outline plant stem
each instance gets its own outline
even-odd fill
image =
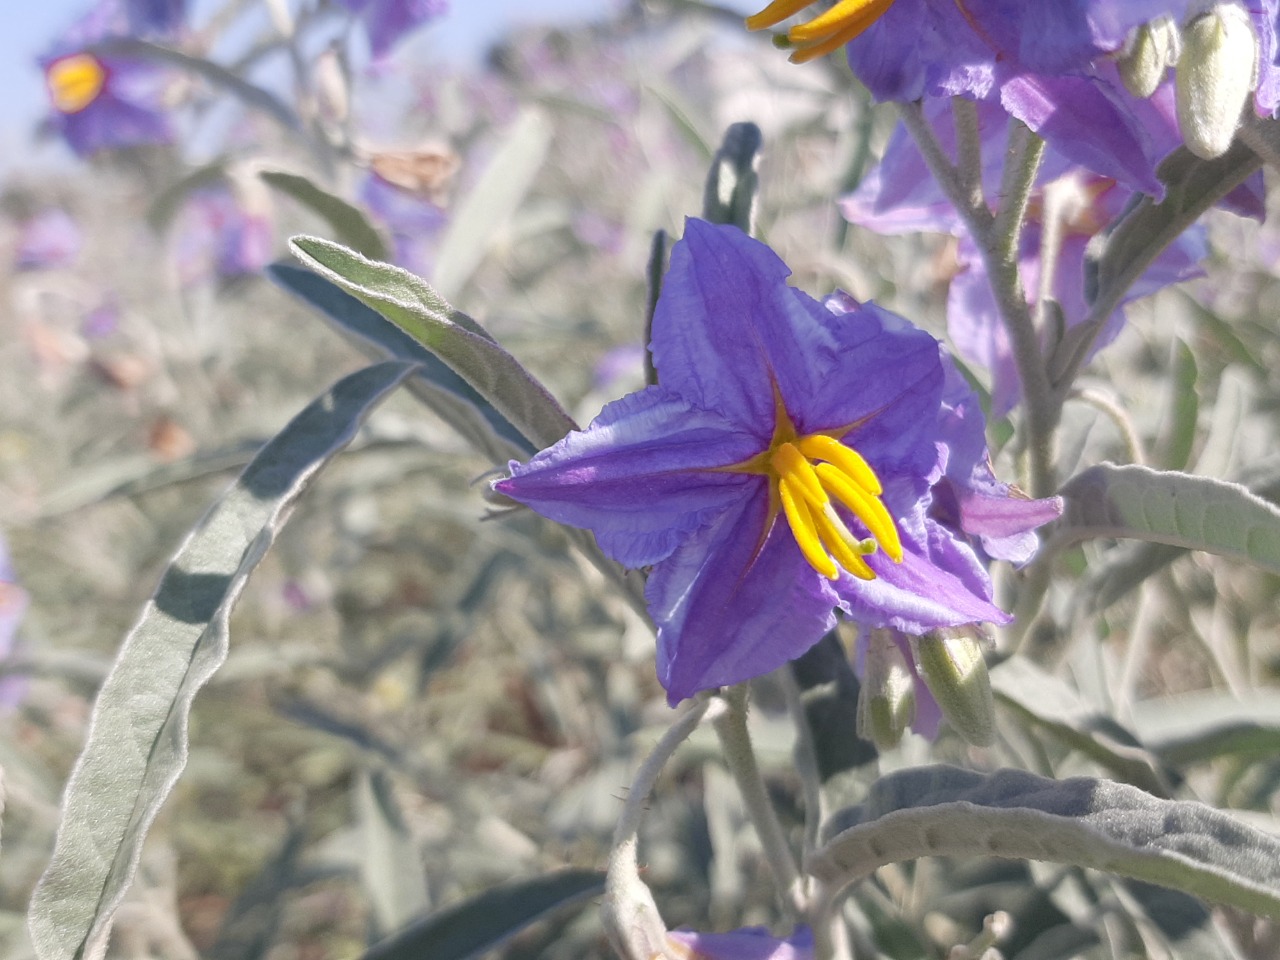
[[[709,713],[713,719],[727,707],[719,698],[705,697],[697,701],[673,723],[640,767],[632,784],[613,836],[613,848],[610,855],[602,911],[605,928],[617,952],[627,960],[649,960],[667,955],[667,931],[648,888],[640,878],[637,855],[637,835],[649,796],[658,777],[675,751],[692,733]]]
[[[1053,438],[1059,407],[1053,401],[1046,366],[1018,270],[1017,247],[1030,193],[1043,153],[1043,143],[1021,123],[1013,122],[1003,178],[1000,216],[994,218],[979,195],[975,200],[946,155],[924,117],[920,102],[899,104],[901,118],[920,149],[927,166],[963,220],[983,258],[998,309],[1010,339],[1024,394],[1024,442],[1030,457],[1032,496],[1048,496],[1056,485],[1053,462]]]
[[[784,906],[796,920],[805,918],[808,912],[808,897],[794,856],[789,846],[759,770],[747,725],[747,685],[740,685],[726,691],[724,695],[730,708],[714,720],[714,726],[720,740],[725,761],[736,782],[748,816],[757,832]]]

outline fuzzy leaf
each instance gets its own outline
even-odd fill
[[[452,307],[425,281],[401,268],[368,259],[334,242],[302,235],[289,241],[292,251],[305,264],[400,327],[459,374],[539,449],[549,446],[577,427],[548,391],[470,317]]]
[[[266,274],[274,282],[319,311],[343,332],[378,355],[418,363],[418,368],[406,384],[407,389],[450,424],[479,451],[499,463],[511,458],[527,458],[538,450],[516,428],[452,369],[397,326],[329,280],[310,271],[278,262],[266,268]]]
[[[1088,777],[1056,781],[1013,769],[984,774],[940,765],[904,770],[875,782],[865,803],[835,814],[825,834],[831,839],[806,863],[811,874],[835,887],[862,880],[884,864],[927,856],[990,856],[1071,864],[1153,883],[1275,919],[1280,918],[1280,838],[1259,831],[1222,812],[1197,802],[1161,800],[1131,786]]]
[[[114,914],[136,872],[145,834],[187,762],[187,721],[194,696],[227,658],[229,616],[249,577],[279,534],[294,504],[328,462],[352,440],[363,418],[413,370],[412,363],[387,362],[352,373],[307,407],[261,450],[230,490],[215,505],[179,549],[135,627],[126,638],[95,703],[88,739],[68,782],[53,856],[32,898],[28,925],[40,960],[64,960],[92,955],[108,932]]]
[[[370,949],[361,960],[463,960],[495,947],[533,922],[554,911],[577,904],[604,892],[604,873],[585,870],[565,870],[494,888],[419,921]]]
[[[388,248],[383,238],[361,210],[337,196],[322,189],[305,176],[278,170],[263,170],[259,175],[271,187],[291,197],[324,220],[332,228],[337,239],[370,259],[377,260],[389,260]]]
[[[1065,501],[1065,511],[1052,538],[1055,548],[1089,538],[1132,538],[1209,552],[1248,561],[1264,569],[1280,574],[1280,510],[1239,484],[1176,472],[1162,472],[1135,465],[1119,466],[1104,464],[1089,468],[1071,479],[1060,491]]]

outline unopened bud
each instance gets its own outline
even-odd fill
[[[1176,73],[1177,113],[1181,133],[1189,150],[1201,158],[1212,159],[1227,151],[1240,124],[1242,112],[1257,80],[1258,42],[1246,11],[1235,3],[1217,3],[1207,12],[1190,22],[1183,31],[1183,50]]]
[[[1117,68],[1126,87],[1133,95],[1144,99],[1151,97],[1164,79],[1169,68],[1177,64],[1181,50],[1181,38],[1177,24],[1172,17],[1164,15],[1135,29],[1126,48],[1117,59]]]
[[[904,655],[888,629],[870,629],[857,708],[856,731],[860,739],[869,740],[881,751],[896,747],[915,714],[914,678]]]
[[[962,629],[933,631],[917,639],[914,647],[918,669],[938,703],[944,717],[966,741],[977,746],[988,746],[994,741],[994,699],[981,643],[973,631]]]

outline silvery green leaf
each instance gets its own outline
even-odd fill
[[[730,125],[725,134],[721,145],[712,159],[704,191],[703,218],[712,223],[735,225],[745,233],[754,234],[756,199],[759,187],[759,177],[756,168],[762,143],[762,133],[755,123],[741,122]]]
[[[1209,552],[1252,563],[1264,569],[1280,573],[1280,510],[1240,484],[1170,471],[1156,471],[1143,466],[1103,464],[1089,468],[1068,481],[1060,491],[1066,507],[1051,540],[1056,547],[1091,538],[1131,538]]]
[[[1153,883],[1275,919],[1280,917],[1280,839],[1201,803],[1159,799],[1128,785],[1086,777],[1056,781],[1021,771],[1005,770],[984,774],[941,765],[904,770],[875,782],[864,803],[835,814],[823,834],[830,839],[807,861],[808,872],[836,888],[864,879],[885,864],[927,856],[991,856],[1069,864]]]
[[[90,955],[105,939],[115,912],[135,874],[146,833],[187,762],[187,720],[193,698],[227,658],[229,616],[249,577],[280,532],[294,504],[326,464],[352,440],[363,418],[414,369],[410,363],[386,362],[352,373],[312,403],[265,446],[181,546],[133,630],[128,634],[95,702],[88,738],[68,781],[53,856],[33,895],[28,919],[32,939],[41,960],[65,960]]]
[[[361,960],[464,960],[494,948],[530,924],[555,911],[583,905],[588,899],[603,894],[604,872],[569,869],[499,886],[420,920],[368,950]]]
[[[271,280],[317,309],[344,332],[379,355],[418,363],[418,368],[405,387],[449,423],[479,451],[498,464],[510,458],[526,458],[538,450],[508,420],[445,363],[397,326],[329,280],[308,270],[277,262],[265,269]]]
[[[1170,784],[1158,758],[1142,746],[1131,733],[1110,717],[1089,707],[1065,682],[1043,670],[1024,657],[1015,655],[995,666],[990,674],[997,704],[1011,712],[1024,724],[1048,733],[1065,745],[1082,753],[1122,780],[1156,795],[1169,796]]]
[[[400,268],[368,259],[334,242],[302,235],[289,241],[294,254],[306,265],[391,321],[446,363],[488,401],[538,449],[551,445],[577,426],[546,389],[470,317],[452,307],[427,282]]]
[[[546,158],[552,139],[551,123],[536,110],[527,110],[518,119],[471,190],[451,212],[449,225],[443,234],[432,274],[432,284],[442,297],[455,297],[460,293],[493,244],[496,230],[523,201]]]
[[[354,789],[354,806],[360,838],[361,872],[376,922],[376,928],[384,933],[397,929],[425,911],[429,905],[424,866],[416,843],[406,824],[385,770],[359,772]]]
[[[327,222],[333,230],[336,239],[369,258],[375,260],[389,260],[388,248],[383,238],[361,210],[339,197],[321,188],[305,176],[280,170],[263,170],[259,174],[263,181],[273,188],[291,197]]]

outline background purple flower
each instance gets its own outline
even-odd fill
[[[180,216],[175,235],[174,253],[182,283],[194,283],[213,275],[224,279],[257,273],[274,258],[274,227],[266,211],[248,209],[232,188],[222,186],[201,190],[192,195]]]
[[[342,5],[361,18],[368,36],[372,55],[376,60],[384,57],[401,40],[416,28],[431,19],[444,15],[448,10],[448,0],[338,0]]]
[[[20,269],[40,269],[66,267],[74,263],[83,246],[83,231],[67,211],[59,207],[51,207],[37,213],[21,224],[15,255],[15,266]]]
[[[448,221],[447,213],[443,207],[420,195],[397,187],[372,171],[362,182],[359,191],[359,199],[392,236],[395,263],[421,276],[429,275],[432,263],[430,251]]]
[[[180,32],[186,25],[188,0],[123,0],[130,31],[139,35],[156,35],[169,36]]]
[[[668,937],[677,951],[683,950],[690,960],[814,960],[814,939],[811,931],[804,927],[797,928],[790,937],[783,939],[773,937],[765,927],[753,927],[720,934],[683,930],[669,931]]]
[[[13,656],[17,639],[17,632],[29,603],[28,593],[17,583],[17,575],[11,561],[5,541],[0,536],[0,663]],[[26,678],[17,676],[0,676],[0,707],[11,709],[19,704],[25,695],[27,687]]]

